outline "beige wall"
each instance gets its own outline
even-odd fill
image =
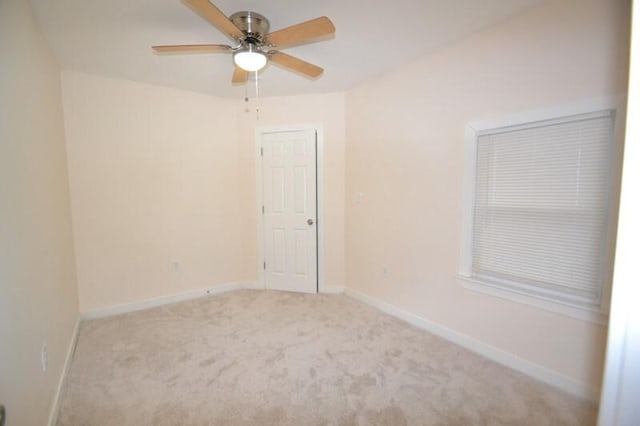
[[[81,312],[232,283],[256,283],[258,279],[255,126],[316,123],[324,128],[325,138],[326,283],[342,287],[344,280],[344,192],[345,94],[314,95],[260,100],[262,111],[259,121],[253,111],[246,113],[242,99],[222,99],[194,93],[74,72],[64,71],[63,76],[64,102]],[[173,260],[180,261],[180,271],[175,271]]]
[[[78,306],[64,140],[64,132],[59,70],[36,25],[26,0],[2,0],[0,5],[0,403],[6,406],[9,425],[43,425],[47,423],[78,313]],[[41,370],[41,345],[47,341],[49,363],[46,373]]]
[[[246,161],[242,176],[243,208],[243,221],[246,225],[244,239],[246,243],[244,277],[257,280],[258,255],[256,173],[256,155],[255,134],[256,128],[274,126],[290,126],[312,124],[322,128],[324,136],[323,165],[324,211],[320,213],[324,218],[325,250],[324,289],[343,289],[345,269],[344,263],[345,231],[344,227],[345,213],[344,209],[345,197],[344,173],[346,129],[345,130],[346,101],[344,92],[326,94],[280,97],[272,97],[259,100],[260,113],[256,117],[254,100],[247,105],[237,104],[238,120],[242,158]]]
[[[241,197],[238,180],[243,171],[239,154],[237,129],[232,101],[189,92],[65,71],[62,78],[71,194],[81,312],[206,288],[237,281],[242,277],[243,225],[238,219]]]
[[[596,387],[600,385],[606,333],[606,328],[531,307],[465,290],[456,278],[459,262],[463,163],[464,126],[468,122],[589,98],[625,93],[627,69],[629,2],[625,0],[573,0],[548,2],[515,18],[457,43],[383,77],[364,83],[347,94],[346,215],[347,243],[346,248],[347,286],[458,332],[560,373],[587,386]],[[359,205],[354,199],[359,191],[364,194]],[[383,266],[388,267],[388,278],[383,275]]]

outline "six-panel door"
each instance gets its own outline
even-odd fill
[[[316,171],[316,134],[313,130],[266,133],[261,135],[263,181],[265,266],[265,284],[267,289],[307,292],[317,292]]]

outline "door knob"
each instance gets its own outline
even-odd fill
[[[307,224],[311,226],[311,224],[312,226],[314,222],[313,219],[309,218],[307,221]]]

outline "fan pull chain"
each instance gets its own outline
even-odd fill
[[[259,111],[260,113],[259,106],[259,90],[258,75],[258,71],[255,71],[255,93],[256,113],[256,120],[259,120]]]
[[[244,87],[244,94],[245,110],[244,108],[245,113],[248,113],[249,111],[249,98],[247,84],[245,84]]]

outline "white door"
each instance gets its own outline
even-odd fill
[[[316,153],[316,130],[301,130],[297,131],[269,132],[261,134],[263,198],[264,250],[265,258],[264,267],[265,285],[267,289],[294,291],[313,293],[317,292],[317,275]]]

